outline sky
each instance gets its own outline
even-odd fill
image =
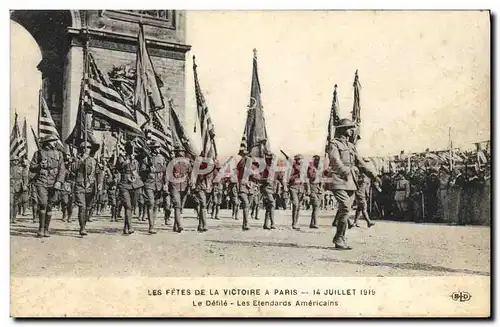
[[[362,139],[358,147],[362,155],[370,156],[387,155],[431,149],[445,149],[448,145],[449,128],[455,146],[471,148],[474,142],[488,140],[490,136],[490,52],[489,17],[487,12],[371,12],[318,11],[298,12],[291,11],[245,12],[188,11],[187,16],[187,43],[192,46],[186,61],[186,106],[185,123],[188,131],[193,131],[196,108],[192,67],[192,55],[196,55],[199,79],[216,129],[218,152],[224,155],[237,154],[246,118],[246,107],[249,103],[253,49],[257,49],[259,72],[266,123],[272,150],[277,153],[282,150],[289,154],[314,154],[323,152],[334,84],[338,85],[340,116],[350,118],[352,107],[354,73],[358,68],[361,88]],[[22,27],[11,22],[11,76],[11,122],[16,108],[20,117],[28,116],[28,123],[35,127],[41,74],[35,68],[41,58],[37,45]],[[200,135],[192,133],[194,145],[199,145]]]

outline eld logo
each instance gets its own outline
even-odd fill
[[[451,296],[452,300],[459,302],[465,302],[470,301],[471,297],[471,295],[467,292],[463,292],[459,291],[461,292],[454,292]]]

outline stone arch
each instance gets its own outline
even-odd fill
[[[67,78],[67,55],[70,48],[70,44],[68,36],[68,28],[81,28],[82,24],[79,10],[12,10],[10,14],[10,19],[16,22],[26,29],[33,37],[40,49],[42,55],[42,59],[37,67],[40,71],[42,75],[42,92],[46,100],[60,134],[61,133],[63,108],[65,105],[65,81]]]

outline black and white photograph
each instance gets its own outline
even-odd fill
[[[440,11],[342,10],[21,10],[10,10],[10,109],[10,316],[15,317],[481,317],[490,317],[492,193],[491,98],[491,12],[487,10]]]

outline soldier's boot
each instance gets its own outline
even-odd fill
[[[116,214],[116,207],[112,205],[110,211],[111,209],[111,222],[113,222],[117,221]]]
[[[270,213],[269,208],[266,208],[265,217],[263,228],[264,229],[270,229],[269,224],[270,217]]]
[[[82,236],[88,235],[85,229],[86,223],[86,217],[84,208],[80,207],[79,206],[78,215],[78,220],[80,228],[79,233]]]
[[[250,227],[248,225],[248,221],[249,209],[247,208],[243,208],[243,221],[242,230],[244,230],[245,231],[250,229]]]
[[[367,221],[367,225],[369,228],[373,226],[374,224],[375,226],[375,223],[371,221],[371,220],[367,211],[368,210],[363,210],[362,214],[363,214],[364,219]]]
[[[209,229],[206,228],[206,222],[207,210],[203,208],[202,210],[200,207],[199,222],[198,231],[201,232],[205,232]]]
[[[318,228],[317,223],[317,216],[318,212],[317,208],[315,208],[313,207],[312,211],[310,224],[309,228],[316,229]]]
[[[149,234],[155,234],[157,233],[154,227],[155,227],[155,220],[156,216],[155,211],[153,208],[154,207],[148,207],[147,210],[147,215],[149,226]]]
[[[274,207],[271,206],[270,210],[269,217],[271,224],[270,229],[276,229],[274,221],[275,210]]]
[[[61,221],[64,222],[66,221],[67,212],[67,208],[66,205],[62,204],[61,205],[62,216]]]
[[[255,218],[255,220],[259,220],[259,207],[257,206],[255,210],[254,220]]]
[[[219,216],[220,206],[218,203],[215,208],[215,218],[216,220],[220,220]]]
[[[10,209],[11,213],[10,211],[11,220],[10,218],[11,223],[15,223],[16,222],[15,218],[16,220],[16,206],[15,204],[11,204]]]
[[[32,210],[33,216],[32,222],[35,223],[36,223],[36,218],[38,215],[38,210],[37,205],[35,205]]]
[[[44,227],[44,237],[50,237],[50,233],[49,230],[52,214],[52,212],[47,211],[45,216]]]
[[[169,208],[165,208],[164,211],[164,217],[165,225],[169,225],[170,223],[171,209]]]
[[[37,237],[43,237],[44,233],[43,232],[45,224],[46,213],[45,210],[38,210],[39,225],[39,229],[37,233]]]
[[[350,226],[361,227],[358,224],[359,216],[361,215],[361,211],[356,210],[355,217],[353,222],[352,225],[349,226],[349,228],[353,228]]]
[[[175,208],[174,211],[174,224],[173,231],[176,232],[181,233],[183,229],[182,224],[181,212],[181,208]]]
[[[24,203],[22,205],[22,216],[26,216],[27,205],[28,204]]]
[[[67,217],[66,222],[69,223],[71,222],[72,212],[73,214],[73,209],[72,205],[68,205],[67,212]]]
[[[352,248],[348,246],[347,245],[345,241],[345,235],[347,228],[348,222],[348,218],[347,216],[348,212],[344,212],[340,210],[338,211],[342,213],[338,215],[337,228],[336,233],[333,239],[333,243],[334,243],[336,248],[343,250],[349,250]],[[343,215],[343,217],[340,216]]]
[[[298,206],[296,205],[292,205],[292,229],[299,229],[297,228],[298,214]]]
[[[125,215],[124,222],[124,234],[133,234],[134,232],[131,225],[132,219],[131,220],[132,215],[132,211],[129,209],[125,209],[125,212],[124,217]]]

